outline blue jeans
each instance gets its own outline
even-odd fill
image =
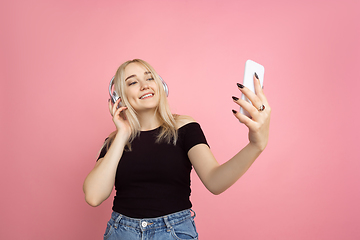
[[[195,216],[195,212],[191,210],[186,210],[156,218],[150,218],[138,219],[127,217],[116,212],[113,212],[107,226],[104,236],[104,240],[122,240],[120,239],[129,240],[171,240],[194,239],[198,239],[198,233],[197,233],[194,221]],[[191,215],[191,211],[194,213],[194,216]]]

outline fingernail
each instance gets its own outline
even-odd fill
[[[235,102],[236,101],[240,99],[234,96],[232,96],[232,98]]]
[[[232,110],[233,114],[236,114],[238,112],[236,110]]]
[[[237,82],[237,86],[242,89],[243,88],[245,87],[241,84],[239,82],[238,84]]]
[[[254,74],[257,80],[258,79],[259,81],[259,78],[256,72]]]

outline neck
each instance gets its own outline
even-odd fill
[[[158,116],[155,111],[148,111],[144,112],[138,113],[138,119],[140,123],[141,129],[139,130],[143,131],[146,131],[154,129],[160,126],[161,124],[161,122]]]

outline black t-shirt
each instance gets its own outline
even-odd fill
[[[199,124],[195,122],[191,122],[178,129],[178,140],[176,145],[165,143],[167,142],[155,143],[156,139],[161,127],[148,131],[141,131],[140,136],[134,139],[131,145],[133,151],[124,151],[117,168],[115,183],[116,195],[113,202],[113,210],[126,216],[136,218],[152,218],[161,216],[184,210],[192,207],[189,197],[191,192],[190,185],[190,174],[192,165],[187,155],[188,151],[194,146],[198,144],[208,144]],[[101,152],[98,159],[104,157],[106,153],[105,146]]]

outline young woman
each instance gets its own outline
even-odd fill
[[[188,116],[175,115],[170,112],[162,80],[153,68],[143,60],[135,59],[124,63],[118,69],[114,78],[114,88],[120,97],[113,105],[109,99],[109,109],[116,127],[116,131],[110,134],[106,140],[94,168],[87,176],[83,186],[86,202],[92,206],[98,206],[110,196],[115,182],[116,195],[113,202],[113,212],[106,229],[104,239],[154,239],[158,240],[167,239],[198,239],[194,221],[195,213],[191,210],[190,193],[190,172],[193,167],[206,188],[213,194],[220,194],[237,181],[247,170],[265,148],[268,141],[270,114],[271,110],[256,75],[254,77],[256,95],[239,83],[238,89],[251,100],[252,104],[233,96],[234,102],[242,107],[251,114],[251,118],[233,110],[234,116],[249,128],[249,143],[232,158],[220,166],[210,150],[199,124]]]

